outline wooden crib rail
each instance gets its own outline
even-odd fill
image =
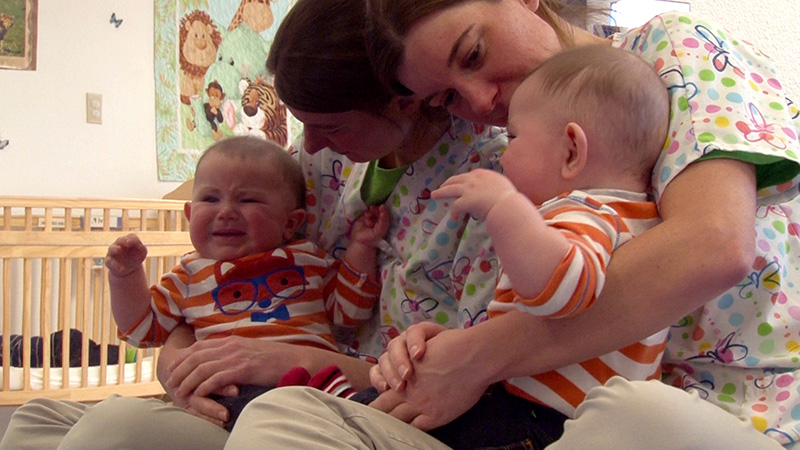
[[[112,394],[147,396],[164,393],[155,376],[158,350],[136,350],[135,363],[125,364],[128,347],[117,339],[117,330],[110,311],[107,274],[103,261],[107,248],[118,236],[135,232],[149,248],[145,268],[151,284],[175,265],[179,257],[192,249],[183,212],[184,201],[166,200],[0,197],[0,283],[2,299],[2,387],[0,405],[17,405],[37,396],[82,401],[100,400]],[[21,336],[22,389],[11,390],[11,371],[21,369],[11,367],[11,335]],[[80,366],[70,368],[71,334],[69,330],[80,331]],[[32,338],[41,336],[41,368],[34,368],[31,360]],[[50,335],[60,330],[61,354],[52,355]],[[99,367],[90,367],[90,343],[99,345]],[[35,388],[30,380],[35,370],[41,372],[42,386]],[[144,376],[143,360],[152,361],[152,369]],[[117,371],[116,383],[107,382],[109,371]],[[109,352],[115,355],[120,364],[109,366]],[[99,372],[99,381],[91,385],[90,372]],[[133,371],[133,382],[126,383],[126,369],[130,380]],[[60,373],[60,380],[52,374]]]

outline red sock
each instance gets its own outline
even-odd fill
[[[327,367],[313,376],[306,385],[314,387],[333,395],[344,398],[350,398],[357,392],[348,381],[342,371],[337,366],[333,365]]]
[[[282,377],[277,386],[279,387],[288,386],[303,386],[307,385],[311,377],[309,373],[305,368],[301,367],[295,367],[291,369]]]

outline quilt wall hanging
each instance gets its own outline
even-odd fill
[[[286,147],[299,127],[295,120],[291,126],[284,106],[279,101],[265,67],[268,52],[278,25],[296,0],[155,0],[155,34],[156,140],[159,181],[182,181],[192,178],[197,160],[204,149],[224,136],[250,134],[271,139]]]

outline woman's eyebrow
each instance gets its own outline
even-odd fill
[[[450,54],[448,58],[447,66],[450,67],[455,59],[457,55],[459,49],[464,40],[471,30],[474,28],[475,24],[470,24],[464,31],[457,39],[453,45]]]

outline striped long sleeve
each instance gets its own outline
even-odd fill
[[[587,192],[574,191],[547,202],[539,209],[549,226],[559,229],[572,246],[542,292],[534,298],[522,298],[516,293],[505,275],[501,275],[495,297],[488,309],[490,318],[514,309],[537,316],[556,319],[576,315],[590,307],[598,297],[604,284],[606,268],[614,251],[630,239],[657,224],[659,220],[656,204],[646,201],[646,194],[606,190],[595,190]],[[667,329],[633,345],[587,361],[543,374],[506,380],[506,385],[511,392],[526,399],[547,405],[569,416],[573,416],[576,406],[582,402],[589,389],[604,384],[610,377],[618,375],[635,380],[658,378],[660,374],[660,362],[666,343]]]

